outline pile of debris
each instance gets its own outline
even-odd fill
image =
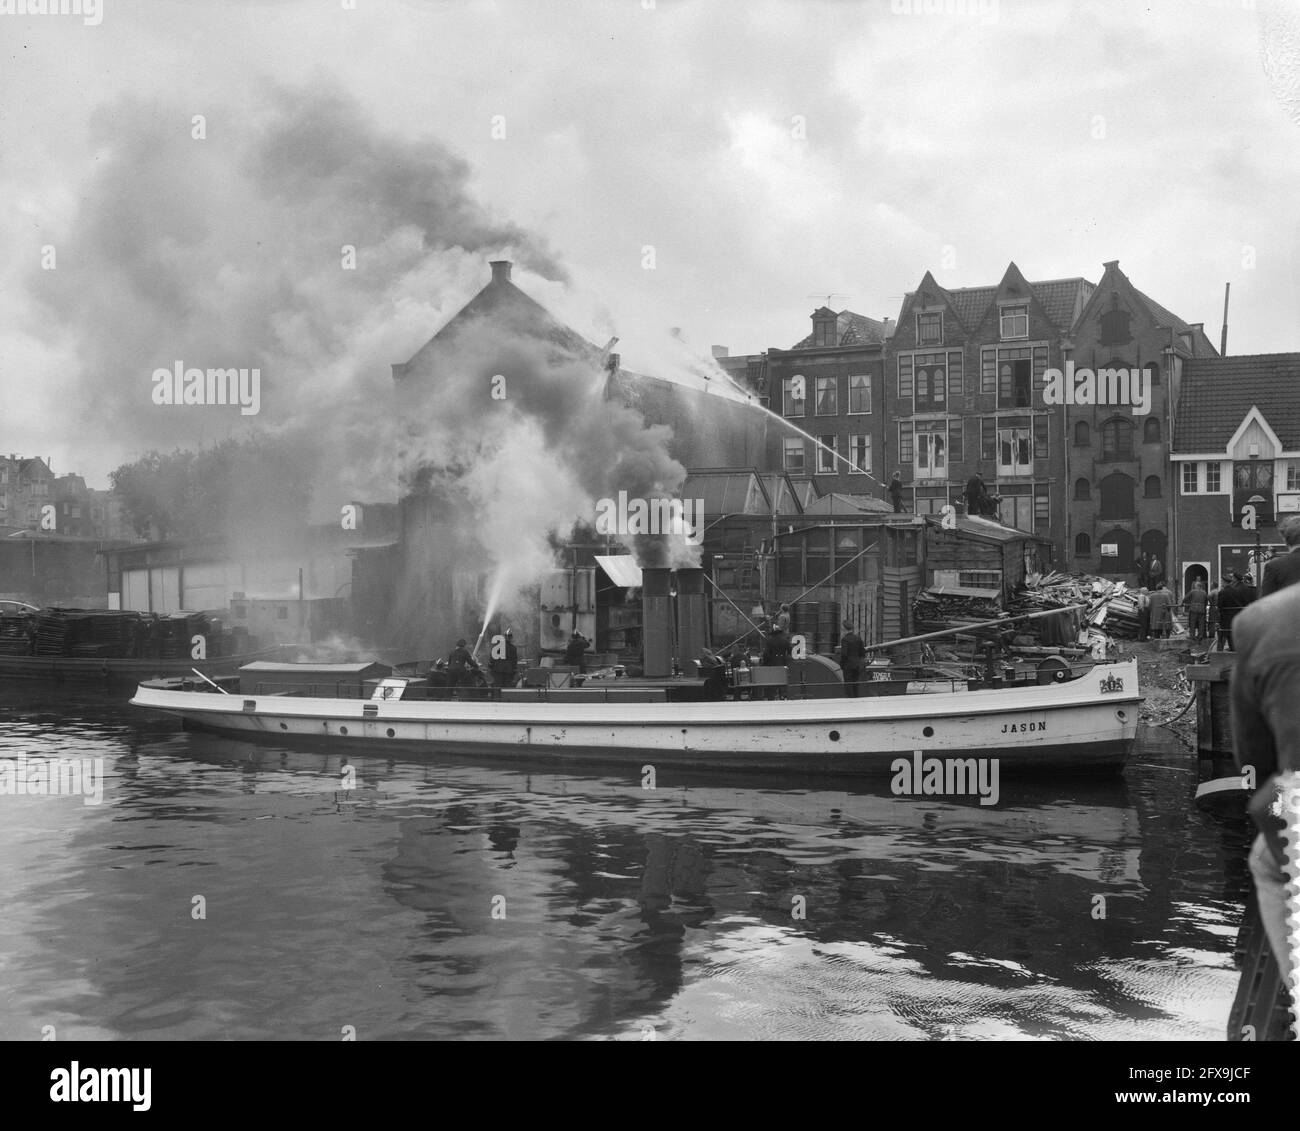
[[[1084,574],[1069,574],[1054,571],[1028,579],[1024,588],[1017,591],[1012,601],[1012,612],[1019,613],[1077,605],[1084,606],[1077,644],[1091,648],[1100,645],[1110,649],[1115,638],[1136,639],[1139,629],[1136,596],[1124,583]]]

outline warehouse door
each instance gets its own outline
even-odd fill
[[[1119,528],[1115,528],[1102,535],[1100,541],[1100,568],[1103,573],[1130,573],[1134,567],[1134,538],[1131,532]]]

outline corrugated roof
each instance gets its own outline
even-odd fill
[[[612,555],[608,556],[596,555],[595,560],[617,587],[624,588],[636,588],[642,586],[642,572],[632,555]]]
[[[956,520],[956,531],[1003,543],[1022,540],[1044,543],[1050,541],[1029,532],[1006,526],[998,522],[980,517],[965,515],[947,516]],[[925,520],[932,530],[944,529],[942,525],[944,516],[926,515]]]
[[[1184,361],[1180,396],[1171,451],[1185,454],[1226,452],[1229,442],[1252,407],[1257,406],[1287,451],[1300,450],[1300,352],[1219,357],[1190,358]]]
[[[883,499],[879,499],[869,495],[832,492],[809,503],[805,509],[806,514],[815,514],[838,515],[860,513],[893,513],[892,505]]]

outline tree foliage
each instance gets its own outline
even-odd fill
[[[285,531],[306,524],[311,493],[309,462],[295,444],[282,439],[258,436],[248,439],[230,439],[200,451],[151,452],[110,472],[110,480],[136,533],[142,537],[181,539],[238,532]]]

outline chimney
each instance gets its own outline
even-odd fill
[[[510,282],[511,278],[512,262],[507,260],[500,260],[496,261],[490,261],[490,266],[492,270],[492,283]]]
[[[1108,269],[1112,267],[1118,269],[1119,260],[1114,260],[1110,261],[1106,261],[1103,263],[1103,267]]]
[[[683,568],[677,570],[677,632],[679,664],[683,675],[694,675],[696,671],[694,664],[707,644],[706,627],[707,611],[704,587],[705,571],[700,568]]]
[[[664,678],[672,675],[672,659],[670,593],[671,570],[667,568],[650,567],[642,569],[643,643],[644,675],[649,678]]]
[[[722,359],[729,357],[729,348],[724,345],[715,344],[711,346],[711,354],[714,359]]]
[[[897,326],[892,318],[886,317],[882,321],[883,331],[882,336],[886,338],[892,337],[893,333]]]

